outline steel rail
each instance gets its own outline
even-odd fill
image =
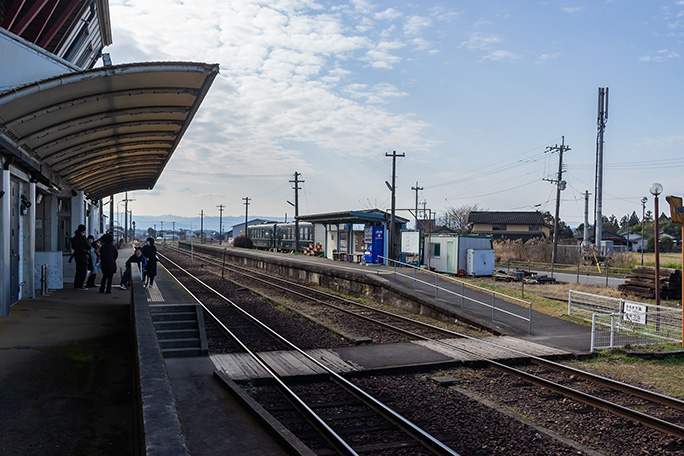
[[[219,327],[225,333],[238,345],[255,360],[259,366],[265,370],[274,380],[278,388],[291,404],[300,411],[306,419],[333,448],[339,453],[343,455],[358,456],[358,453],[353,450],[341,436],[340,436],[317,414],[292,391],[272,369],[257,354],[253,352],[212,313],[210,309],[200,300],[173,274],[162,264],[169,274],[188,293],[196,300],[203,310]],[[158,252],[158,255],[173,264],[179,269],[229,303],[239,311],[247,315],[260,324],[261,323],[227,298],[223,296],[205,283],[191,274],[164,255]]]
[[[403,431],[435,455],[461,456],[440,441],[355,385],[283,337],[240,307],[228,298],[162,254],[157,254],[171,263],[180,270],[225,301],[229,303],[246,316],[254,321],[255,323],[316,365],[327,372],[335,382]],[[346,452],[342,454],[356,454],[353,449],[313,412],[300,398],[295,395],[297,403],[309,410],[329,433],[344,444],[344,449],[348,448],[352,453]],[[250,354],[264,364],[269,374],[283,387],[287,388],[278,374],[269,368],[267,363],[256,354],[246,349]],[[216,319],[215,315],[211,314],[212,319]]]
[[[226,265],[220,264],[215,258],[203,256],[204,259],[212,261],[217,266],[224,268],[274,287],[348,314],[384,327],[392,331],[405,335],[426,340],[432,340],[434,339],[395,326],[335,305],[297,291],[291,289],[291,287],[301,288],[309,292],[333,299],[376,313],[383,315],[430,330],[442,333],[448,336],[453,336],[459,334],[449,330],[433,325],[377,308],[329,293],[314,289],[304,285],[257,271],[234,265]],[[284,282],[287,286],[275,284],[266,279],[260,278],[254,276],[263,276],[273,281]],[[186,251],[176,248],[171,249],[187,255]]]
[[[427,339],[461,353],[473,356],[495,368],[517,376],[529,382],[548,388],[565,396],[579,401],[591,406],[643,424],[657,430],[684,439],[684,427],[660,419],[628,408],[559,384],[532,374],[513,368],[502,363],[442,341],[427,338],[423,336],[416,336],[423,339]],[[533,362],[567,373],[573,374],[606,386],[612,389],[676,408],[684,411],[684,401],[640,388],[578,369],[576,369],[517,350],[467,335],[443,329],[457,337],[478,341],[494,347],[527,357]],[[301,287],[306,287],[297,283]]]

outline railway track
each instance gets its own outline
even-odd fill
[[[381,336],[382,340],[373,340],[382,343],[407,341],[416,339],[429,340],[447,337],[460,337],[459,333],[414,319],[332,294],[254,270],[234,265],[224,264],[216,259],[206,256],[195,254],[202,262],[202,268],[212,267],[220,269],[220,276],[224,275],[226,271],[233,274],[229,280],[236,281],[236,275],[274,291],[278,295],[285,294],[303,300],[297,303],[299,309],[307,314],[315,317],[322,316],[327,320],[331,319],[331,310],[342,315],[337,318],[346,319],[350,316],[369,323],[369,328],[381,328],[385,331],[401,336],[388,341],[387,335]],[[188,255],[187,251],[176,248],[170,248],[175,254]],[[367,344],[369,338],[361,336],[359,339]],[[367,331],[375,333],[376,329]],[[246,286],[250,285],[237,281]]]
[[[183,274],[185,279],[174,276],[195,299],[202,305],[207,316],[223,329],[224,333],[246,352],[269,373],[284,399],[278,406],[271,405],[271,410],[286,413],[295,433],[319,455],[333,454],[356,455],[372,450],[377,454],[395,454],[394,450],[411,448],[411,455],[459,455],[455,451],[378,400],[330,369],[286,339],[277,334],[266,324],[255,318],[235,303],[179,265],[162,255],[165,262],[172,264],[177,272]],[[298,394],[295,389],[287,384],[287,380],[276,373],[254,349],[253,334],[249,334],[250,343],[238,337],[232,325],[217,317],[200,299],[196,287],[188,286],[187,278],[201,288],[200,294],[209,293],[222,300],[244,318],[252,322],[252,328],[258,328],[261,334],[276,339],[283,345],[305,357],[328,373],[329,379],[326,383],[318,382],[319,395]],[[321,410],[329,410],[335,408],[334,417],[321,415]],[[238,329],[245,334],[245,326],[241,324]],[[293,420],[291,411],[297,411],[297,418]],[[282,404],[289,404],[284,410]],[[388,442],[381,445],[376,442]],[[326,398],[324,403],[320,398]]]
[[[684,410],[684,402],[680,400],[580,370],[489,342],[492,348],[507,350],[526,357],[536,368],[525,368],[515,367],[457,347],[447,339],[433,339],[411,331],[412,337],[423,340],[429,340],[447,351],[451,350],[468,353],[494,369],[519,378],[528,383],[534,384],[597,409],[605,411],[680,439],[684,437],[683,419],[680,412]],[[439,333],[451,338],[472,339],[469,335],[440,328]],[[299,289],[307,287],[297,284],[298,294],[306,294]],[[254,272],[247,270],[238,272],[243,275]],[[280,287],[284,287],[282,279],[276,279]],[[326,293],[322,293],[326,298],[330,296],[341,298]],[[210,261],[209,257],[203,257],[203,261]],[[320,291],[313,290],[316,294],[321,295]],[[354,301],[342,299],[356,305]],[[260,272],[261,280],[266,280]],[[231,271],[236,268],[231,264]],[[364,308],[369,306],[360,305]]]

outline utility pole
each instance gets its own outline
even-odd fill
[[[224,209],[225,206],[221,204],[219,205],[215,206],[219,208],[220,218],[220,223],[219,221],[220,226],[219,245],[223,244],[222,243],[222,216]]]
[[[202,209],[200,214],[201,218],[201,222],[200,235],[201,242],[204,243],[203,225],[203,218],[204,216],[203,211]]]
[[[589,245],[588,222],[589,220],[588,215],[589,201],[589,197],[590,193],[587,191],[585,191],[585,199],[584,222],[583,245],[584,249],[585,248]]]
[[[603,176],[603,156],[604,134],[606,124],[608,117],[608,88],[599,88],[598,97],[598,113],[597,122],[598,126],[597,143],[595,195],[595,208],[596,212],[595,217],[595,244],[598,250],[598,254],[601,255],[602,225],[602,198]]]
[[[173,221],[172,224],[172,243],[175,243],[175,221]]]
[[[248,208],[250,199],[249,197],[242,198],[242,199],[245,203],[245,223],[244,236],[247,237],[248,217]]]
[[[131,202],[136,200],[134,199],[129,199],[126,191],[125,193],[125,199],[123,200],[125,203],[125,210],[124,231],[124,243],[128,242],[128,202],[130,201]]]
[[[299,242],[300,238],[298,217],[299,213],[298,208],[299,207],[298,200],[298,192],[301,188],[298,184],[306,181],[298,180],[302,173],[294,172],[294,180],[290,180],[289,182],[294,184],[295,196],[295,202],[294,206],[295,212],[295,252],[299,252]]]
[[[413,189],[416,193],[415,198],[415,211],[416,227],[416,231],[418,231],[418,192],[422,190],[424,190],[424,188],[418,186],[418,182],[416,182],[416,186],[411,188],[412,191]]]
[[[396,195],[396,157],[404,158],[405,154],[398,154],[394,150],[392,154],[385,153],[385,157],[392,157],[392,184],[386,183],[386,184],[391,191],[391,217],[389,235],[389,244],[388,259],[395,259],[395,219]]]
[[[556,145],[552,147],[547,147],[547,152],[559,151],[559,162],[557,178],[555,179],[544,179],[556,184],[557,187],[555,213],[553,239],[552,264],[551,266],[553,271],[557,255],[558,235],[560,200],[561,191],[565,189],[566,182],[562,180],[563,168],[562,164],[563,162],[563,155],[565,151],[570,150],[570,148],[564,144],[564,136],[562,136],[562,142],[561,146]]]

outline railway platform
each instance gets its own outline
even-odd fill
[[[144,289],[135,273],[133,289],[121,290],[117,273],[111,294],[101,294],[94,288],[84,291],[75,290],[65,282],[64,289],[51,291],[48,295],[22,300],[11,308],[10,316],[0,319],[0,417],[0,452],[3,456],[96,454],[117,456],[132,455],[214,455],[218,454],[263,455],[289,455],[284,444],[275,440],[263,428],[213,377],[214,366],[208,357],[172,358],[163,360],[151,323],[136,316],[135,308],[150,301],[186,302],[191,298],[161,269],[154,288]],[[119,252],[118,266],[122,267],[133,251],[130,247]]]
[[[387,266],[335,261],[325,258],[232,248],[193,246],[198,251],[202,247],[220,251],[225,250],[242,259],[246,258],[255,259],[254,263],[260,265],[270,262],[277,264],[281,272],[285,267],[298,270],[290,273],[297,276],[302,271],[317,277],[327,275],[339,279],[377,284],[381,287],[392,290],[397,296],[418,301],[463,321],[489,330],[498,335],[509,336],[581,355],[590,352],[591,342],[591,328],[529,309],[512,300],[495,298],[497,311],[493,313],[490,307],[474,303],[478,301],[487,304],[492,303],[492,294],[486,292],[465,287],[456,282],[440,279],[439,284],[440,289],[436,294],[434,286],[436,276],[430,272],[419,270],[403,271],[403,274],[395,274],[395,268]],[[508,318],[505,312],[518,315],[524,318]],[[459,298],[458,294],[463,294],[472,300]],[[525,319],[531,317],[531,323]]]

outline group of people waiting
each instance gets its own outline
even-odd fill
[[[121,246],[116,244],[112,233],[106,233],[97,240],[91,235],[85,237],[86,227],[80,224],[71,240],[71,245],[73,252],[69,262],[73,259],[76,264],[76,270],[74,284],[76,290],[87,290],[96,286],[95,281],[98,273],[102,275],[99,291],[101,293],[111,294],[112,281],[117,269],[118,250]],[[121,288],[125,290],[130,284],[132,273],[132,265],[136,263],[142,275],[144,287],[152,287],[157,273],[157,253],[153,238],[149,237],[143,247],[136,247],[134,253],[125,263],[126,267],[121,279]]]

